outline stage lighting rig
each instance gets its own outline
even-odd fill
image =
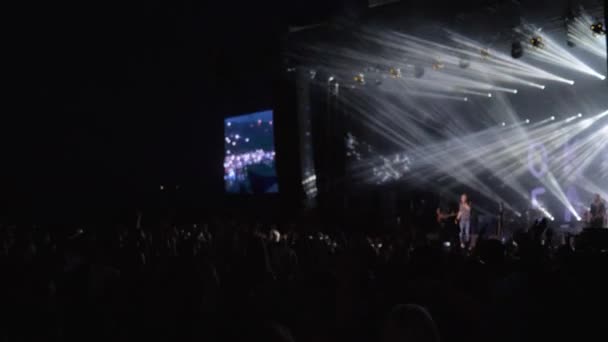
[[[482,48],[484,49],[481,49],[480,53],[482,58],[484,59],[488,59],[490,57],[490,53],[488,49],[486,48]]]
[[[544,48],[544,44],[541,36],[535,36],[530,39],[530,44],[535,48],[540,49]]]
[[[391,68],[390,67],[389,72],[392,78],[401,78],[402,74],[401,75],[401,70],[398,68]]]
[[[436,71],[443,69],[445,66],[442,62],[438,61],[436,61],[432,64],[432,68]]]
[[[597,36],[605,35],[606,33],[604,26],[601,22],[597,22],[597,23],[591,25],[590,28],[594,35]]]
[[[361,85],[365,85],[365,78],[364,74],[360,73],[354,77],[354,81],[358,84]]]

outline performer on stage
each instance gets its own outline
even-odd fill
[[[462,194],[460,198],[459,209],[456,219],[460,229],[460,238],[461,248],[465,248],[468,244],[470,240],[471,213],[471,205],[468,199],[466,194]]]
[[[603,227],[606,213],[606,207],[600,195],[596,193],[594,200],[590,206],[590,227],[595,228],[599,228]]]
[[[456,211],[452,208],[447,200],[443,194],[440,194],[440,199],[436,211],[436,215],[438,230],[440,237],[443,241],[451,241],[457,244],[457,235],[458,229],[454,223],[454,220],[457,215]]]

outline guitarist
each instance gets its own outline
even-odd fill
[[[444,228],[446,223],[447,223],[449,218],[452,218],[457,216],[457,214],[452,212],[452,213],[447,212],[447,210],[441,208],[437,208],[436,212],[437,222],[441,227],[442,228]]]
[[[603,227],[606,213],[606,207],[600,195],[596,193],[594,200],[590,206],[590,227],[595,228],[599,228]]]
[[[452,209],[450,205],[445,200],[443,196],[440,196],[440,200],[439,205],[436,211],[436,219],[440,234],[443,238],[451,241],[456,235],[456,228],[453,224],[453,220],[456,216],[456,213]]]

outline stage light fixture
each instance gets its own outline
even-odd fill
[[[542,40],[542,37],[538,36],[535,36],[530,39],[530,44],[535,48],[540,49],[544,48],[544,44]]]
[[[579,117],[575,115],[576,116],[572,116],[566,119],[565,122],[568,123],[569,123],[577,119]]]
[[[365,83],[365,78],[364,74],[360,73],[354,77],[354,81],[359,84],[362,85],[366,84]]]
[[[445,66],[442,62],[438,61],[436,61],[432,64],[432,68],[437,71],[438,70],[440,70],[444,68]]]
[[[466,102],[468,102],[468,97],[465,97],[464,100]]]
[[[526,119],[525,122],[527,124],[531,123],[530,122],[530,119]]]
[[[490,56],[489,50],[486,48],[482,48],[484,49],[481,49],[480,53],[483,59],[488,59]]]
[[[488,93],[488,97],[491,98],[492,96],[492,94],[490,93]]]
[[[398,68],[390,68],[389,72],[392,78],[400,78],[402,74],[401,75],[401,70]]]
[[[578,116],[580,118],[584,115],[582,113],[578,113],[577,117]]]
[[[556,120],[555,119],[555,116],[553,116],[549,119],[552,121]]]
[[[597,22],[597,23],[591,25],[590,28],[594,35],[598,36],[607,34],[602,23],[601,22]]]
[[[545,217],[549,219],[550,221],[554,221],[555,219],[553,215],[545,208],[537,203],[533,203],[533,207],[534,206],[543,213]]]
[[[503,122],[502,121],[501,126],[505,127],[507,125],[505,124],[507,123]]]

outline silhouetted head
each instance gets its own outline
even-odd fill
[[[398,305],[390,313],[385,322],[382,333],[382,342],[438,342],[440,339],[438,329],[429,312],[423,307],[416,305],[409,304],[407,305]]]

